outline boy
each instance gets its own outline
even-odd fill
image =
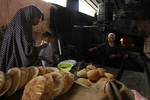
[[[54,53],[53,55],[53,49],[52,44],[55,40],[55,36],[51,33],[50,32],[46,32],[42,34],[42,42],[49,44],[44,48],[40,50],[42,51],[39,52],[39,56],[41,60],[41,62],[44,67],[47,66],[52,66],[53,62],[53,57]]]

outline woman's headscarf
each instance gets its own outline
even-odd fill
[[[33,42],[32,31],[32,21],[35,17],[39,18],[44,17],[40,10],[34,6],[31,5],[20,9],[13,18],[11,22],[9,24],[7,29],[6,30],[3,41],[0,53],[0,68],[2,71],[6,71],[8,69],[12,67],[16,67],[29,66],[33,63],[36,57],[35,49],[33,46],[34,40]]]

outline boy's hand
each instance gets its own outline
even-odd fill
[[[42,40],[40,44],[35,46],[39,48],[43,48],[47,47],[48,43],[47,41]]]
[[[48,44],[48,42],[43,40],[40,44],[40,46],[41,48],[45,48]]]

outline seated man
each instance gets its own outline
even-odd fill
[[[106,43],[103,44],[93,48],[89,49],[90,53],[91,52],[97,51],[98,52],[97,55],[98,55],[100,60],[101,60],[101,64],[104,65],[115,67],[121,64],[121,58],[120,60],[121,56],[120,47],[115,43],[116,35],[113,33],[109,33],[106,39],[107,40]]]

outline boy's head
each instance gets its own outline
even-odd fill
[[[50,32],[46,32],[42,33],[42,40],[49,42],[53,42],[54,41],[56,37]]]

